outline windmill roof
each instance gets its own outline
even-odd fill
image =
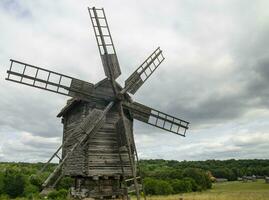
[[[66,105],[61,109],[60,113],[58,113],[57,117],[61,117],[62,116],[67,112],[75,105],[82,100],[78,99],[79,98],[72,98],[68,100]]]
[[[76,105],[82,101],[82,99],[78,98],[72,98],[68,100],[67,103],[61,110],[58,114],[57,117],[61,117]],[[97,88],[103,84],[105,84],[108,80],[108,78],[105,78],[94,85],[94,88]],[[117,87],[121,90],[123,88],[120,86],[121,85],[116,82]]]

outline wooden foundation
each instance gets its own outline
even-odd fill
[[[128,199],[127,189],[124,185],[124,181],[119,177],[109,177],[103,176],[101,177],[75,177],[75,182],[74,187],[71,188],[71,196],[76,199]]]

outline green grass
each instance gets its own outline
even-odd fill
[[[269,200],[269,184],[266,184],[264,180],[260,180],[256,182],[250,182],[244,183],[236,181],[232,182],[220,183],[213,184],[213,185],[212,189],[207,191],[183,194],[176,195],[162,196],[150,196],[146,199],[151,200],[179,200],[181,196],[182,200]]]
[[[196,192],[183,194],[163,196],[147,196],[147,200],[182,200],[196,200],[269,200],[269,184],[266,184],[264,180],[260,180],[256,182],[250,182],[244,183],[236,181],[232,182],[221,183],[213,184],[213,185],[212,189],[202,192]],[[27,198],[18,198],[15,200],[27,200]],[[3,198],[3,196],[0,200],[8,200],[8,198]],[[131,198],[134,200],[137,198],[133,197]]]

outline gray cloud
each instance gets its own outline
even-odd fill
[[[18,160],[15,152],[20,151],[23,158],[30,161],[42,160],[50,154],[60,141],[62,127],[59,119],[54,118],[68,98],[4,81],[5,71],[9,65],[8,60],[14,58],[95,83],[102,79],[104,75],[87,11],[87,6],[105,7],[111,30],[121,65],[122,75],[118,80],[121,84],[144,60],[159,44],[163,50],[166,60],[156,71],[134,97],[135,100],[160,110],[190,121],[191,127],[188,137],[183,139],[138,122],[136,124],[136,140],[142,158],[158,157],[175,159],[238,158],[257,157],[268,158],[268,149],[264,140],[259,140],[255,143],[240,144],[232,138],[240,133],[241,124],[247,127],[246,136],[251,135],[250,125],[258,129],[257,138],[263,138],[269,125],[260,123],[268,114],[268,72],[269,57],[267,39],[269,28],[267,7],[269,3],[265,0],[251,1],[240,0],[198,1],[173,0],[168,2],[156,1],[143,1],[129,2],[118,0],[112,2],[102,1],[84,1],[79,4],[69,0],[53,2],[29,1],[25,2],[4,0],[0,4],[0,24],[2,28],[0,42],[0,94],[0,135],[3,139],[0,143],[0,160]],[[212,145],[218,137],[220,127],[222,128],[221,135],[227,137],[224,142],[219,141],[218,146]],[[233,132],[230,131],[230,123],[235,123]],[[204,141],[209,136],[212,140]]]
[[[170,72],[165,72],[160,75],[158,80],[154,80],[155,86],[160,92],[164,91],[166,95],[151,94],[148,89],[143,95],[149,94],[150,101],[158,105],[156,99],[160,100],[162,108],[172,113],[176,111],[192,121],[195,127],[210,123],[217,123],[242,117],[247,112],[252,109],[256,109],[260,107],[268,107],[268,79],[269,49],[266,41],[269,28],[269,23],[264,21],[260,22],[258,20],[249,22],[247,25],[244,20],[239,20],[237,29],[233,31],[233,34],[225,36],[226,44],[230,44],[224,49],[220,49],[219,55],[212,59],[210,65],[206,66],[208,64],[206,58],[208,55],[206,51],[201,53],[206,57],[200,64],[203,68],[198,67],[199,60],[196,62],[187,66],[188,69],[175,68]],[[250,16],[262,17],[263,13],[259,13],[259,9]],[[154,85],[150,88],[154,91]],[[249,35],[255,33],[253,37]],[[217,44],[213,47],[217,48]],[[212,40],[217,39],[213,37]]]
[[[244,159],[249,158],[268,158],[268,139],[269,133],[261,133],[246,132],[242,133],[232,133],[235,135],[219,135],[218,137],[214,136],[209,138],[204,138],[194,142],[190,143],[176,139],[176,136],[171,138],[163,136],[165,138],[166,144],[163,143],[159,136],[158,139],[154,139],[154,137],[144,135],[141,141],[145,145],[138,145],[139,152],[141,158],[161,158],[179,160],[201,160],[201,158],[206,159],[221,159],[240,158]]]
[[[55,152],[56,148],[60,146],[60,142],[61,142],[59,138],[50,138],[32,135],[32,134],[24,132],[18,132],[20,133],[15,133],[15,137],[13,136],[4,136],[4,141],[0,143],[2,147],[2,155],[3,153],[2,159],[6,160],[7,161],[14,161],[12,160],[20,161],[28,161],[32,162],[41,161],[39,160],[44,161],[48,160],[50,154],[51,155]]]

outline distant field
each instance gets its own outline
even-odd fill
[[[187,194],[180,195],[158,196],[148,196],[147,200],[179,200],[181,196],[184,200],[269,200],[269,184],[265,184],[265,180],[260,180],[257,182],[252,182],[244,183],[235,181],[233,182],[220,183],[214,184],[212,189],[204,192],[187,193]]]

